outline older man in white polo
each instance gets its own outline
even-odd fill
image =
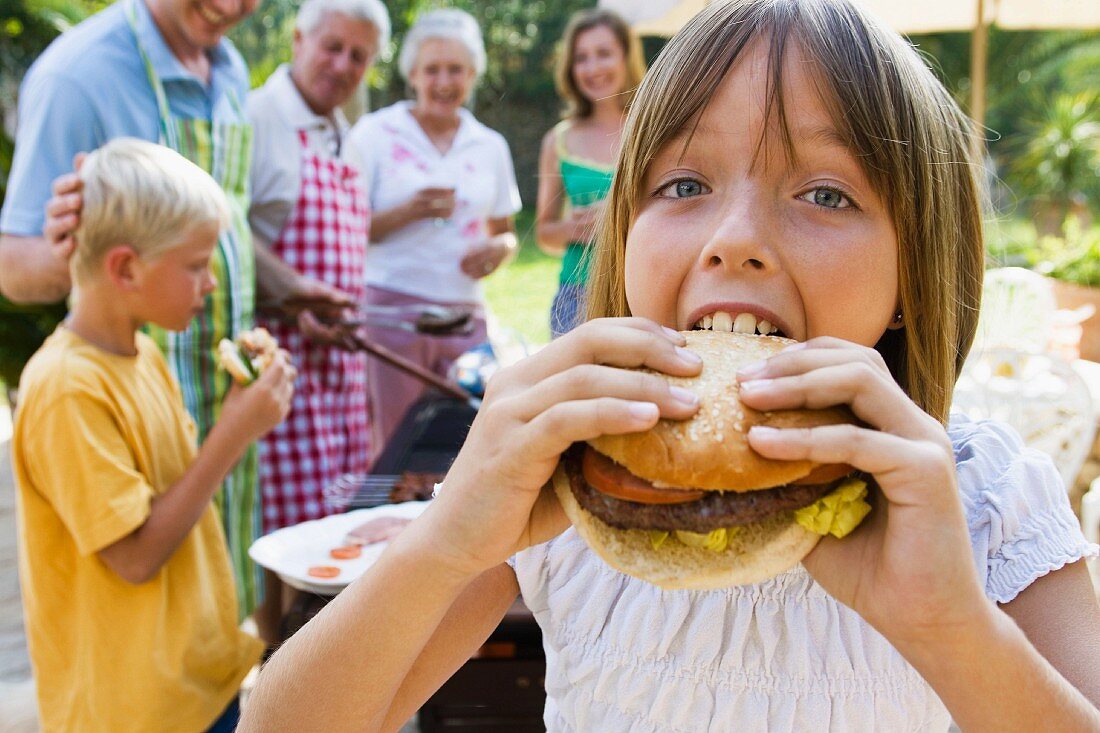
[[[340,107],[357,89],[367,68],[388,42],[390,23],[385,7],[377,0],[306,0],[297,16],[291,64],[282,66],[248,98],[247,111],[255,129],[252,199],[249,217],[255,239],[261,303],[266,295],[277,302],[281,293],[303,293],[303,288],[289,285],[306,280],[344,292],[355,302],[363,301],[370,212],[354,149],[343,144],[349,126]],[[260,474],[265,532],[324,516],[332,511],[324,502],[323,489],[343,473],[366,471],[371,455],[365,355],[347,352],[332,343],[334,334],[323,327],[309,310],[301,310],[295,323],[275,320],[262,321],[289,351],[300,374],[290,416],[261,443]],[[256,618],[263,638],[277,642],[278,623],[284,607],[283,588],[274,573],[267,573],[267,597]]]

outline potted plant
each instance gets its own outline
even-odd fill
[[[1057,305],[1061,309],[1075,309],[1090,305],[1094,308],[1093,315],[1082,324],[1081,357],[1093,361],[1100,362],[1100,227],[1085,228],[1079,219],[1070,216],[1063,226],[1064,236],[1047,236],[1039,238],[1031,256],[1031,264],[1034,269],[1050,278]]]
[[[1010,172],[1014,187],[1030,205],[1033,220],[1040,235],[1056,235],[1061,233],[1063,223],[1070,218],[1079,219],[1086,228],[1092,223],[1088,203],[1100,194],[1100,94],[1090,92],[1055,96],[1045,108],[1044,116],[1025,125],[1014,146],[1015,153]]]

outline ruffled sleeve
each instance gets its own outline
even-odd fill
[[[1046,454],[1025,447],[1020,437],[1010,427],[991,421],[976,421],[957,415],[952,417],[948,432],[954,447],[959,487],[965,507],[975,560],[988,597],[999,603],[1007,603],[1039,577],[1083,558],[1096,556],[1098,547],[1087,542],[1069,504],[1066,488],[1052,461]]]

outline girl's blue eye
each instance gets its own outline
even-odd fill
[[[667,184],[658,190],[658,195],[673,198],[688,198],[698,196],[710,191],[703,184],[698,181],[690,179],[682,179]]]
[[[821,207],[833,209],[845,209],[855,206],[850,198],[839,189],[833,187],[823,186],[818,186],[799,197]]]

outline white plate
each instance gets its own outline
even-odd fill
[[[345,537],[349,531],[369,520],[385,516],[412,518],[419,516],[430,502],[422,501],[382,506],[339,514],[277,530],[256,540],[249,549],[249,555],[258,564],[277,573],[284,582],[300,590],[326,595],[335,595],[366,571],[383,552],[388,543],[382,542],[364,546],[360,557],[350,560],[338,560],[330,557],[329,550],[345,545]],[[341,572],[336,578],[325,579],[308,576],[308,568],[320,565],[339,567]]]

